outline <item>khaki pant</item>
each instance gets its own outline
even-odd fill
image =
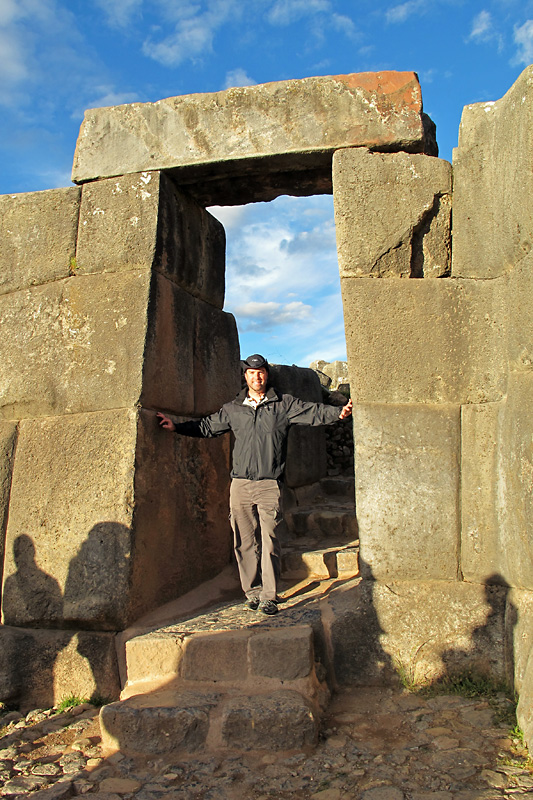
[[[259,595],[260,600],[275,600],[277,596],[277,584],[281,569],[281,550],[278,535],[284,523],[281,510],[281,490],[277,480],[262,480],[232,479],[230,493],[230,518],[234,536],[234,547],[242,589],[248,599]]]

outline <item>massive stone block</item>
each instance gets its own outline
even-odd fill
[[[183,594],[216,575],[231,561],[232,537],[228,516],[229,502],[230,435],[207,440],[178,436],[160,428],[155,413],[143,410],[139,414],[135,482],[134,543],[132,560],[129,622],[146,612]]]
[[[17,427],[15,423],[11,422],[0,422],[0,586],[1,586],[3,566],[4,562],[4,549],[11,485],[13,463],[17,434]]]
[[[363,581],[358,585],[330,595],[331,635],[336,680],[341,684],[367,685],[392,682],[399,671],[410,682],[427,683],[445,675],[462,674],[468,670],[503,680],[507,674],[504,655],[506,587],[443,581],[391,580],[386,582]]]
[[[178,181],[204,204],[246,202],[252,200],[270,200],[282,193],[309,194],[331,191],[330,163],[333,150],[357,146],[423,152],[426,144],[420,87],[415,73],[382,72],[312,78],[230,89],[222,92],[169,98],[155,102],[87,110],[77,143],[72,176],[74,182],[80,183],[100,178],[152,170],[174,170]],[[232,175],[238,178],[238,190],[236,195],[228,184]]]
[[[23,418],[133,406],[138,403],[186,414],[213,412],[221,403],[235,396],[239,385],[238,338],[233,317],[196,298],[159,273],[148,270],[132,270],[118,274],[82,275],[0,297],[0,313],[4,335],[0,343],[0,380],[3,390],[0,406],[0,418]]]
[[[333,188],[340,273],[342,277],[372,276],[377,277],[441,277],[450,273],[451,266],[450,222],[451,210],[451,166],[448,162],[425,155],[416,155],[405,153],[375,153],[363,148],[338,150],[333,158]]]
[[[356,444],[356,490],[362,574],[381,580],[399,579],[422,580],[456,580],[458,576],[459,534],[459,474],[460,416],[458,407],[357,404],[354,409],[354,440]]]
[[[106,629],[120,629],[128,618],[130,560],[132,556],[131,528],[134,504],[134,468],[137,415],[133,409],[21,421],[16,456],[14,465],[7,535],[2,604],[2,620],[7,625],[58,628],[64,625]]]
[[[74,265],[80,198],[80,188],[73,187],[39,192],[0,196],[0,294],[40,284],[68,276]]]
[[[146,172],[89,183],[83,187],[77,248],[77,269],[80,273],[111,272],[143,268],[153,266],[190,293],[219,308],[223,307],[225,280],[225,236],[222,224],[178,189],[167,176],[158,172]]]
[[[3,387],[0,415],[6,418],[23,418],[134,405],[139,399],[142,383],[143,355],[147,324],[147,310],[151,275],[147,270],[115,275],[78,276],[0,297],[0,314],[4,334],[0,343],[0,380]]]
[[[478,103],[464,107],[459,133],[459,144],[453,155],[454,178],[454,218],[453,275],[480,278],[492,278],[505,273],[519,262],[530,250],[533,234],[533,194],[531,190],[531,166],[530,155],[533,148],[533,66],[528,66],[504,97],[495,102]]]
[[[22,703],[22,709],[50,707],[71,695],[89,698],[95,695],[111,700],[118,698],[120,691],[114,639],[114,634],[90,631],[58,630],[35,630],[0,626],[0,699],[5,702]]]
[[[479,282],[452,279],[430,280],[390,280],[363,278],[343,278],[341,283],[352,397],[359,402],[400,403],[471,403],[497,401],[506,393],[507,359],[501,343],[505,336],[506,310],[506,280]]]
[[[121,630],[144,612],[176,597],[218,572],[229,561],[231,536],[227,514],[228,459],[227,446],[221,439],[204,442],[175,436],[159,428],[154,413],[127,409],[25,421],[21,423],[13,477],[7,536],[2,608],[4,623],[9,625],[52,628],[75,627],[104,630]]]

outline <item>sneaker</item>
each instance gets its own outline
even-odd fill
[[[258,607],[261,612],[267,615],[273,615],[277,614],[279,610],[276,602],[272,600],[264,600],[259,603]]]
[[[257,597],[253,597],[251,598],[247,598],[244,603],[244,605],[247,609],[252,610],[254,611],[258,609],[260,602],[258,598]]]

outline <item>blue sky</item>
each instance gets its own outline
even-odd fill
[[[450,161],[464,104],[499,99],[533,59],[533,0],[446,0],[362,3],[350,0],[0,0],[0,193],[26,192],[70,185],[70,174],[76,139],[85,108],[156,100],[175,95],[223,90],[228,87],[311,76],[367,71],[414,70],[420,75],[425,111],[435,120],[441,157]],[[228,239],[226,308],[237,315],[243,355],[263,351],[273,362],[306,365],[315,358],[345,358],[331,197],[297,198],[282,197],[272,203],[212,210],[225,224]]]

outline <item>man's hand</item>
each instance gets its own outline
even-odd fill
[[[175,425],[173,421],[167,416],[161,412],[157,412],[157,416],[159,419],[159,423],[160,427],[170,431],[175,431]]]
[[[350,399],[347,404],[343,407],[339,416],[340,421],[341,420],[348,418],[347,417],[351,416],[352,412],[352,409],[353,405],[351,399]]]

